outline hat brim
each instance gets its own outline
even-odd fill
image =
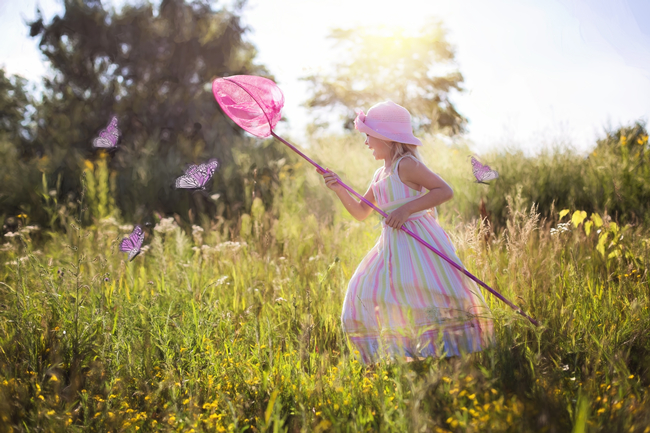
[[[365,116],[361,110],[358,114],[354,122],[355,128],[361,132],[382,140],[397,142],[419,146],[423,144],[418,138],[411,134],[396,134],[391,136],[382,134],[373,129],[369,126],[362,120]]]

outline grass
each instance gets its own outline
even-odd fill
[[[84,212],[83,203],[61,214],[66,233],[44,233],[25,228],[1,246],[0,281],[0,431],[425,431],[650,432],[650,283],[648,272],[647,228],[640,226],[620,227],[605,217],[600,226],[586,227],[595,217],[568,223],[573,213],[545,220],[519,196],[508,196],[507,226],[496,233],[488,224],[461,218],[482,193],[481,186],[463,181],[452,149],[442,150],[435,160],[456,191],[457,202],[440,207],[442,220],[468,269],[540,321],[537,329],[486,292],[485,296],[495,316],[496,344],[485,351],[458,359],[432,358],[411,363],[384,362],[369,366],[360,365],[340,328],[340,311],[348,280],[379,234],[375,216],[363,223],[352,220],[322,187],[312,169],[301,162],[290,163],[280,174],[281,190],[272,209],[264,209],[259,199],[253,201],[252,212],[237,221],[206,221],[202,227],[179,227],[175,219],[163,219],[147,230],[146,251],[128,264],[116,244],[131,227],[109,216],[83,228],[75,222]],[[336,142],[327,154],[322,144],[312,149],[316,159],[339,171],[361,193],[374,168],[345,142]],[[327,158],[347,148],[351,156],[338,164]]]

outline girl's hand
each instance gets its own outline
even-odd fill
[[[395,229],[401,228],[403,224],[407,221],[411,213],[405,206],[402,206],[389,214],[385,221],[387,225]]]
[[[332,190],[338,192],[344,190],[340,182],[340,178],[337,174],[332,172],[328,169],[324,172],[317,168],[317,172],[322,175],[325,181],[326,186]]]

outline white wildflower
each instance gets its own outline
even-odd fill
[[[553,236],[563,233],[571,231],[571,224],[572,223],[569,222],[565,223],[559,223],[557,227],[550,230],[550,234]]]
[[[39,230],[39,227],[34,225],[29,225],[25,227],[21,229],[20,228],[20,233],[27,234],[31,233],[31,232]]]
[[[17,232],[9,232],[4,235],[4,236],[10,238],[16,237],[21,235]]]
[[[220,197],[220,194],[217,193],[210,196],[210,197],[213,201],[217,201]]]
[[[201,245],[202,243],[203,238],[202,234],[204,230],[201,226],[192,225],[192,237],[195,244],[196,245]]]
[[[116,227],[119,225],[115,219],[116,218],[111,217],[107,217],[99,220],[99,225],[102,226],[111,226]]]
[[[114,217],[110,216],[105,218],[104,218],[99,221],[99,225],[106,226],[113,226],[117,227],[118,226],[118,222],[116,221]]]
[[[134,227],[133,225],[127,224],[125,225],[121,225],[119,226],[119,230],[128,232],[133,231]]]
[[[1,245],[0,247],[0,251],[3,252],[8,252],[13,251],[17,248],[11,243],[6,243]]]
[[[243,247],[247,246],[246,242],[238,242],[226,241],[215,246],[215,250],[221,252],[226,251],[235,252],[242,248]]]
[[[217,280],[215,284],[217,285],[221,285],[225,283],[228,278],[229,277],[224,275]]]
[[[154,231],[161,233],[168,233],[174,231],[178,226],[174,220],[174,219],[170,217],[171,218],[165,218],[161,219],[160,223],[158,224],[154,227]]]

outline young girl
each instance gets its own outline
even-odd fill
[[[424,165],[416,148],[422,144],[412,133],[410,113],[404,108],[388,100],[371,107],[366,115],[361,111],[355,120],[356,129],[366,134],[366,144],[376,160],[384,160],[384,165],[377,170],[364,197],[388,214],[378,241],[362,261],[351,278],[343,305],[342,325],[350,340],[366,363],[372,362],[385,355],[410,359],[429,356],[454,356],[482,350],[490,343],[493,331],[489,310],[476,283],[460,272],[400,228],[402,224],[457,263],[461,264],[447,235],[437,222],[435,207],[453,198],[453,191],[444,180]],[[336,173],[320,171],[327,186],[335,192],[350,214],[358,220],[364,220],[374,210],[362,201],[358,201],[342,187]]]

